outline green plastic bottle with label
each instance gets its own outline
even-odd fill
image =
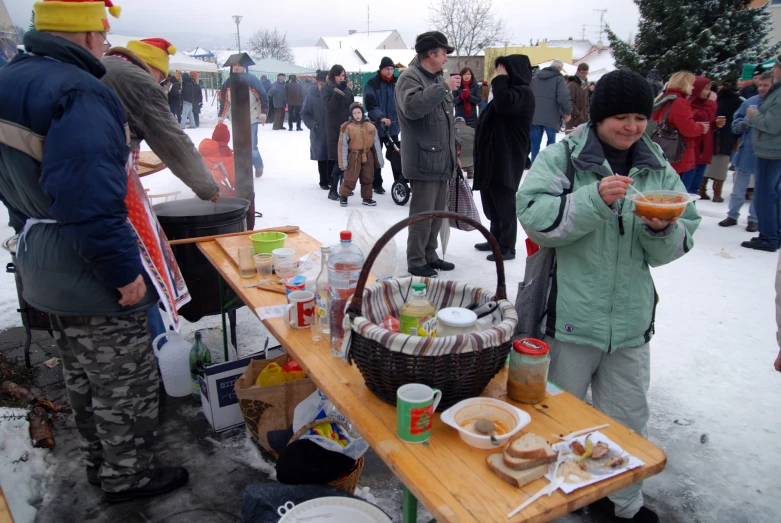
[[[426,285],[423,283],[414,283],[412,286],[411,297],[401,309],[400,320],[400,332],[406,334],[424,336],[433,336],[432,328],[433,320],[435,319],[437,310],[435,306],[426,296]]]

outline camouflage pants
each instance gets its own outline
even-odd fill
[[[104,491],[116,492],[145,485],[150,479],[153,468],[149,436],[158,428],[159,376],[156,360],[151,349],[148,327],[147,311],[121,317],[71,316],[51,316],[53,332],[63,365],[64,376],[77,427],[82,437],[82,449],[85,453],[87,465],[95,466],[102,460],[100,477]]]

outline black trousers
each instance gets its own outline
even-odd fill
[[[504,187],[487,187],[480,190],[484,214],[490,221],[490,232],[497,240],[502,251],[510,250],[515,252],[517,233],[518,219],[516,215],[516,190]]]
[[[300,114],[301,106],[288,106],[288,126],[289,130],[293,130],[293,124],[296,123],[298,129],[301,130],[301,119]]]
[[[318,161],[318,168],[320,180],[319,183],[322,186],[330,184],[330,178],[333,170],[333,166],[335,162],[328,160],[323,161]]]

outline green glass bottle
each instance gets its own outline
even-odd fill
[[[195,400],[199,402],[201,397],[200,390],[199,377],[205,377],[205,367],[211,365],[212,361],[210,352],[203,342],[200,332],[195,332],[195,341],[191,349],[189,359],[192,384],[192,395]]]

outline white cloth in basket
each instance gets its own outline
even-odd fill
[[[426,296],[434,303],[438,310],[447,307],[465,307],[475,302],[482,304],[495,300],[495,293],[470,284],[436,279],[411,277],[381,281],[364,289],[364,295],[362,315],[355,318],[349,325],[352,331],[377,342],[393,351],[416,356],[438,356],[467,353],[501,345],[511,340],[517,323],[517,315],[513,304],[507,300],[499,300],[497,308],[492,315],[493,328],[469,334],[439,338],[412,336],[390,331],[378,325],[389,314],[396,318],[400,318],[400,311],[410,294],[412,284],[421,282],[426,284]]]

